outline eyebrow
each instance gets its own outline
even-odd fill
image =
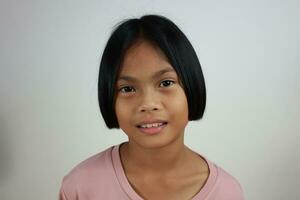
[[[174,72],[176,73],[173,68],[166,68],[161,70],[160,70],[154,73],[153,74],[151,77],[153,79],[157,77],[162,76],[164,74],[168,72]],[[125,75],[126,76],[120,76],[117,81],[123,80],[131,82],[137,82],[138,80],[137,78]]]

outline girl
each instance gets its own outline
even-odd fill
[[[206,98],[206,92],[204,79],[199,61],[193,47],[180,29],[171,21],[164,17],[156,15],[147,15],[137,19],[130,19],[122,22],[112,33],[104,50],[100,66],[98,89],[99,104],[102,115],[108,128],[121,128],[128,137],[128,141],[111,147],[87,159],[74,168],[63,180],[60,192],[60,200],[140,200],[144,199],[159,200],[243,200],[243,192],[239,183],[235,178],[203,156],[193,151],[184,145],[184,131],[188,121],[201,119],[205,110]]]

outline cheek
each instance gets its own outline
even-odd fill
[[[122,106],[121,102],[117,100],[116,99],[115,109],[117,120],[118,118],[119,125],[121,125],[122,121],[122,120],[124,117],[124,111],[126,111],[126,109],[124,109],[124,106]]]
[[[122,100],[116,100],[115,109],[116,114],[118,122],[120,127],[125,125],[128,124],[129,119],[128,116],[131,116],[131,109],[129,105],[127,104],[129,103],[127,103]]]
[[[183,90],[181,91],[180,91],[171,99],[173,100],[168,102],[169,106],[171,113],[170,113],[173,119],[175,119],[175,121],[185,124],[188,122],[188,104],[187,99]]]
[[[183,114],[182,112],[184,112],[184,113],[188,111],[188,106],[187,99],[183,90],[181,90],[176,94],[176,98],[174,95],[172,102],[173,102],[172,105],[174,108],[174,109]]]

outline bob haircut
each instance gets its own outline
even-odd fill
[[[158,15],[144,15],[140,19],[134,18],[121,21],[112,33],[104,49],[100,65],[98,84],[98,99],[101,112],[107,127],[110,129],[115,128],[119,128],[117,117],[115,112],[116,82],[124,56],[127,50],[140,39],[146,40],[161,49],[168,59],[170,63],[176,72],[181,82],[186,95],[188,104],[189,121],[202,119],[206,104],[206,91],[205,82],[200,63],[198,59],[195,51],[188,39],[184,34],[172,21],[165,17]]]

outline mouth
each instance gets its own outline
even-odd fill
[[[167,122],[156,122],[152,123],[144,123],[136,126],[139,128],[152,128],[155,127],[153,128],[159,127],[163,125],[167,124]]]
[[[169,123],[165,122],[162,122],[162,121],[160,122],[147,123],[143,123],[141,124],[136,126],[140,131],[147,134],[152,135],[160,133],[163,128]]]

